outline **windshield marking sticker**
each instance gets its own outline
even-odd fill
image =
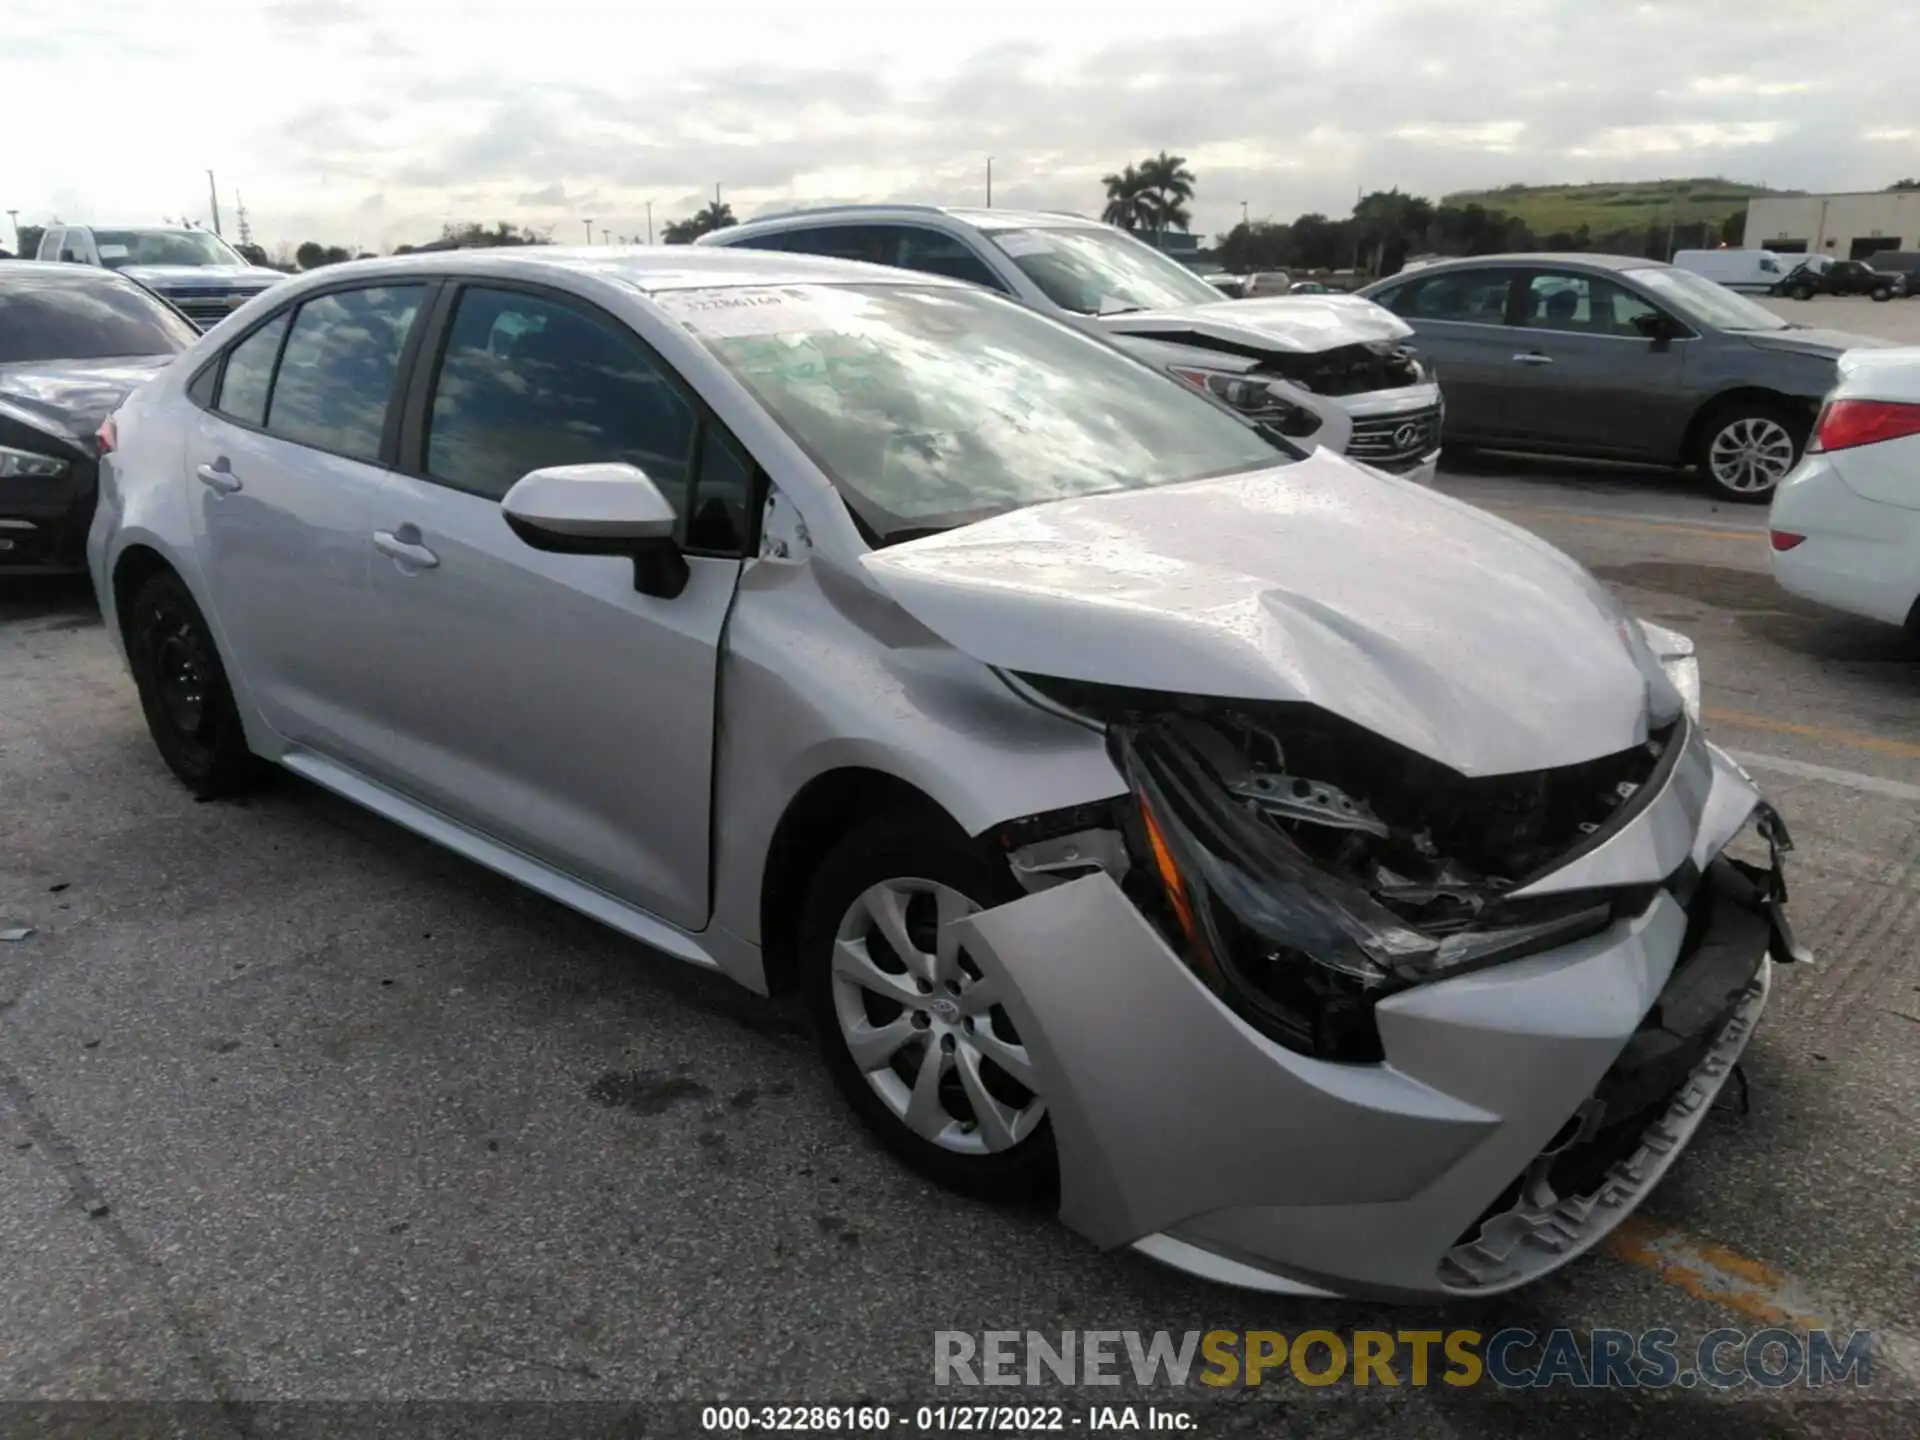
[[[802,290],[754,290],[741,292],[709,291],[657,296],[657,302],[687,328],[706,338],[729,338],[786,334],[824,329],[825,322],[818,299]]]
[[[102,259],[118,259],[127,257],[129,250],[125,244],[99,244],[97,252]]]

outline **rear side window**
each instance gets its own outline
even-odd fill
[[[526,473],[544,466],[624,461],[645,471],[684,518],[698,417],[693,405],[636,336],[609,320],[549,297],[473,286],[462,291],[434,386],[428,421],[425,469],[430,477],[497,501]]]
[[[746,247],[877,263],[892,263],[878,258],[879,243],[874,226],[817,226],[780,233],[752,237],[742,243]]]
[[[420,307],[424,286],[382,286],[325,294],[303,303],[296,312],[271,392],[265,428],[278,437],[356,459],[377,460],[400,357]]]
[[[1465,270],[1418,278],[1386,297],[1387,307],[1405,318],[1486,324],[1503,324],[1512,271]]]
[[[256,330],[229,352],[215,405],[218,411],[238,421],[259,427],[264,424],[274,365],[291,315],[284,311]]]

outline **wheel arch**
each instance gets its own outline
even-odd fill
[[[1719,418],[1735,408],[1747,405],[1758,405],[1780,411],[1803,421],[1809,431],[1818,410],[1818,402],[1764,386],[1737,386],[1718,392],[1700,405],[1689,423],[1683,442],[1681,457],[1682,463],[1695,464],[1702,462],[1705,443],[1713,425]]]
[[[124,547],[116,559],[111,574],[111,591],[114,613],[111,618],[124,652],[128,614],[133,600],[143,585],[156,574],[163,572],[181,573],[168,558],[157,549],[144,543],[136,542]]]
[[[923,817],[931,824],[950,826],[964,834],[952,816],[924,790],[897,776],[872,767],[850,765],[828,770],[812,778],[790,799],[773,832],[761,878],[759,914],[765,981],[769,995],[792,991],[797,981],[795,937],[808,890],[823,860],[846,836],[871,819],[891,813]]]

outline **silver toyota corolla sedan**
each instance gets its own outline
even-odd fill
[[[826,1065],[854,1111],[902,1159],[974,1195],[1045,1198],[1080,1233],[1218,1280],[1290,1293],[1485,1294],[1524,1283],[1587,1249],[1645,1196],[1699,1125],[1765,1006],[1771,964],[1795,953],[1782,911],[1785,832],[1743,771],[1701,734],[1691,646],[1627,615],[1569,558],[1488,514],[1277,435],[1099,341],[973,287],[893,270],[749,250],[527,250],[428,255],[334,267],[276,288],[212,330],[109,420],[90,566],[163,758],[198,795],[230,794],[272,761],[673,956],[768,993],[798,988],[816,1014]]]

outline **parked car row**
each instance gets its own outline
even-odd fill
[[[1818,295],[1866,294],[1878,302],[1920,293],[1920,255],[1886,251],[1867,260],[1841,259],[1820,254],[1800,256],[1749,247],[1676,251],[1674,265],[1738,291],[1809,300]]]
[[[666,251],[521,249],[357,262],[296,279],[251,301],[132,394],[100,431],[100,500],[87,551],[95,589],[162,758],[201,797],[236,793],[274,762],[665,952],[762,992],[797,990],[814,1010],[823,1062],[853,1112],[904,1161],[969,1194],[1047,1197],[1074,1230],[1204,1277],[1289,1294],[1490,1295],[1530,1282],[1592,1248],[1655,1187],[1712,1106],[1765,1008],[1773,964],[1799,956],[1783,911],[1785,830],[1742,770],[1704,738],[1691,645],[1629,615],[1578,565],[1515,526],[1288,435],[1146,346],[1210,357],[1312,359],[1307,329],[1225,320],[1095,227],[919,217],[998,284],[721,243]],[[1376,308],[1328,299],[1310,313],[1345,338]],[[1754,831],[1766,861],[1736,865],[1724,850]],[[828,243],[802,225],[762,235]]]

